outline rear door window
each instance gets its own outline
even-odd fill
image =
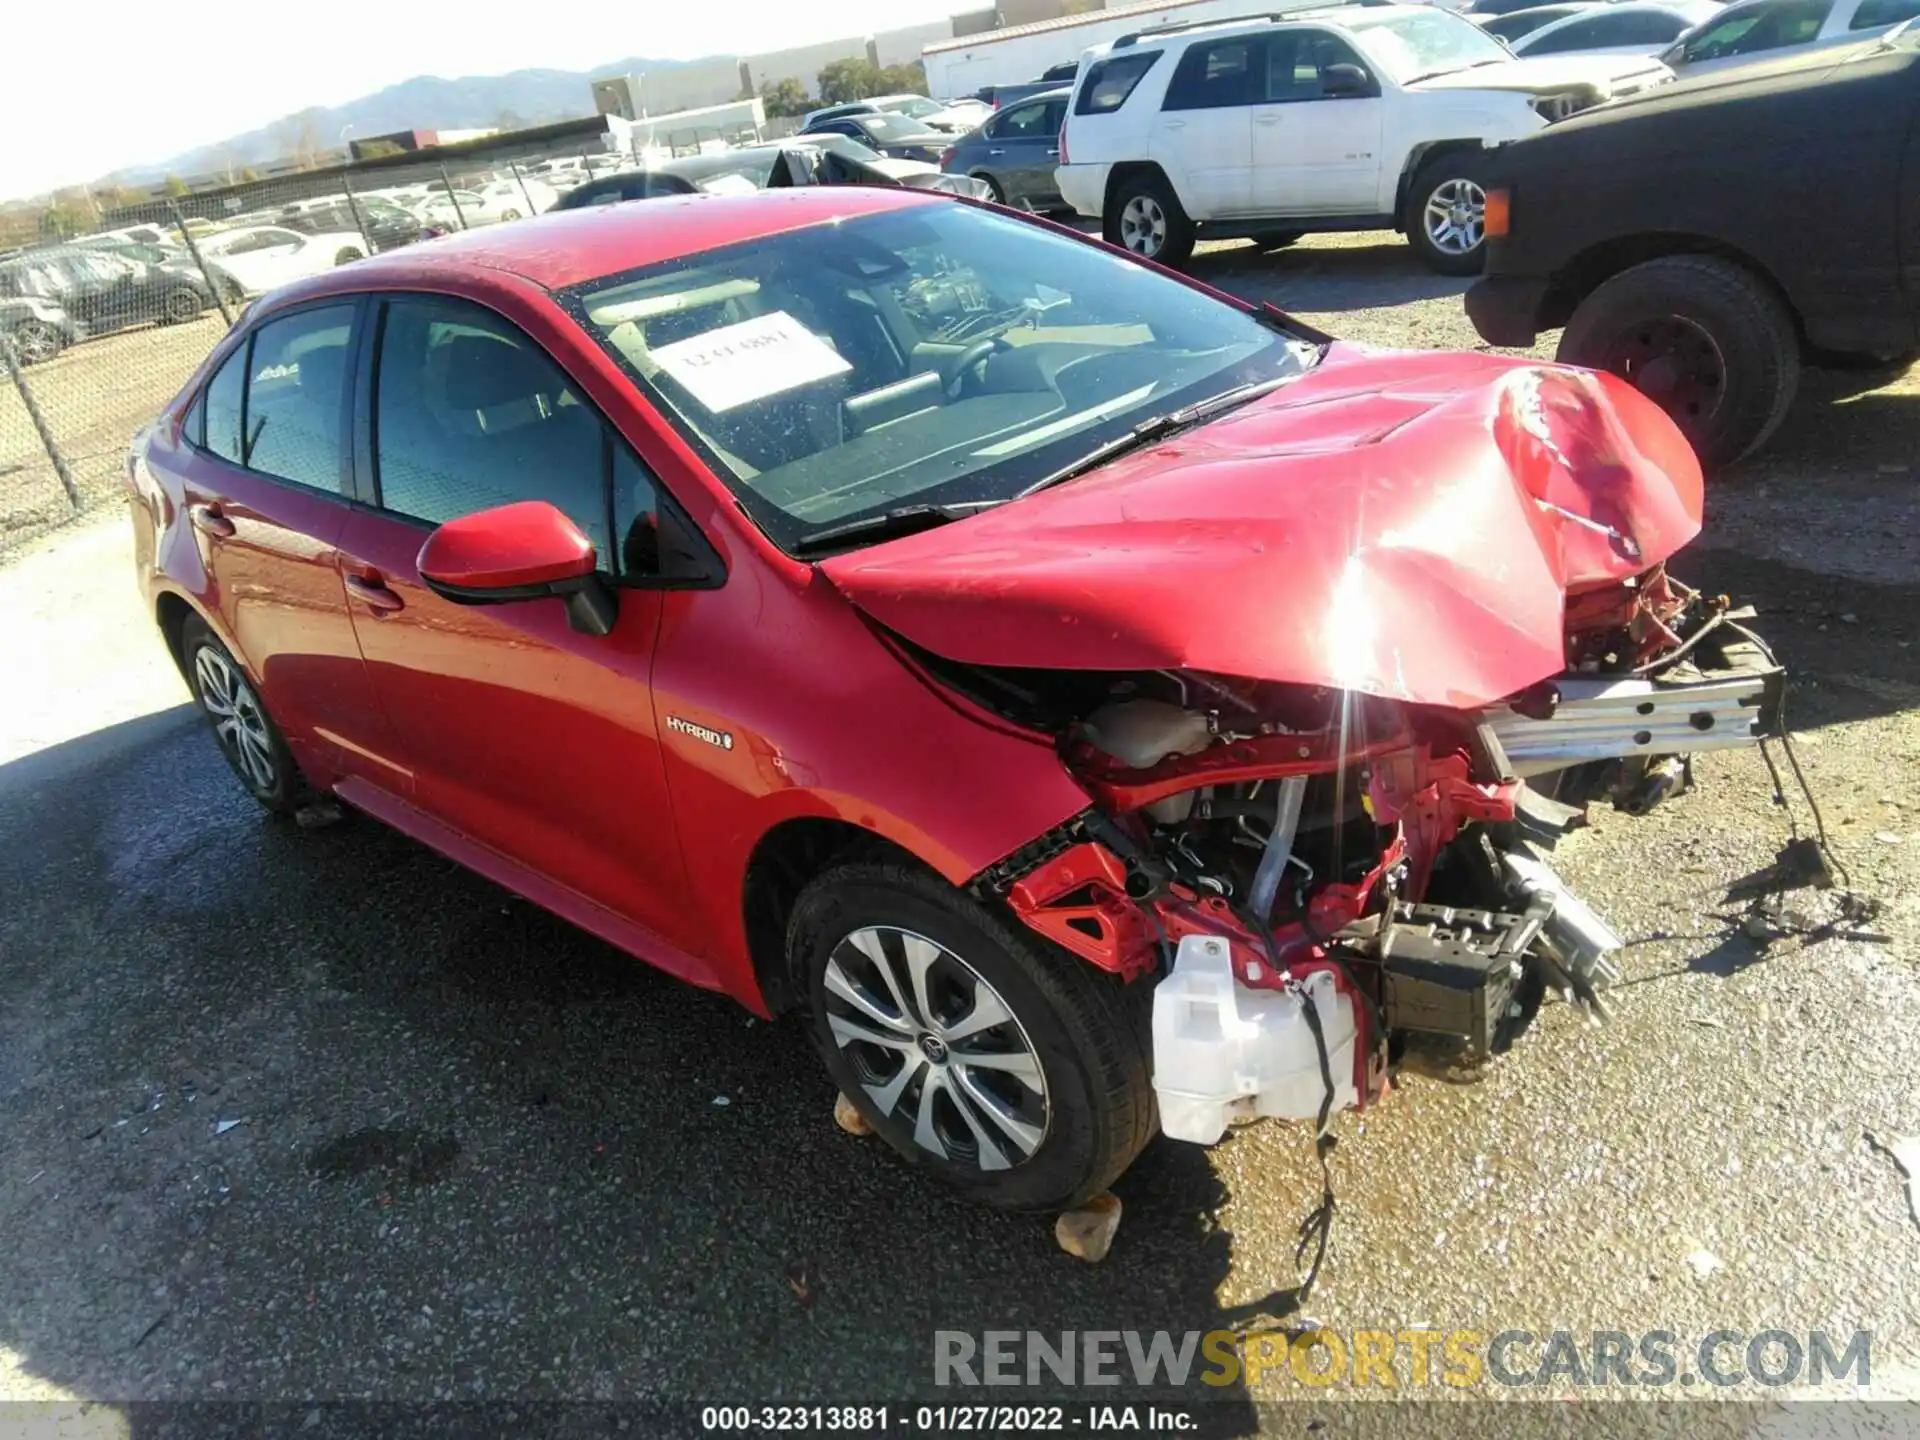
[[[1189,46],[1171,79],[1162,109],[1169,111],[1246,106],[1256,101],[1264,46],[1259,36],[1247,36]]]
[[[247,358],[247,347],[243,345],[221,367],[209,382],[202,396],[198,421],[190,426],[190,430],[212,454],[236,464],[240,464],[242,452],[241,440]]]
[[[1854,31],[1868,30],[1906,22],[1920,16],[1920,0],[1862,0],[1848,28]]]
[[[242,464],[266,474],[332,492],[342,489],[344,403],[347,390],[348,347],[354,313],[353,305],[336,305],[301,311],[263,324],[252,336],[244,407]]]
[[[1076,98],[1074,113],[1081,115],[1108,113],[1119,109],[1126,101],[1143,76],[1153,67],[1161,52],[1128,51],[1099,60],[1089,69]]]

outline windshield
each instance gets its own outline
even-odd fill
[[[851,117],[872,136],[884,143],[921,137],[928,133],[925,124],[901,115],[884,112],[879,112]]]
[[[926,97],[915,96],[886,102],[881,107],[883,111],[898,113],[914,119],[922,119],[927,116],[940,113],[943,107]]]
[[[811,534],[908,505],[961,505],[1003,501],[1150,418],[1241,386],[1300,373],[1318,353],[1247,313],[1099,247],[981,208],[940,202],[913,206],[771,236],[577,287],[560,299],[734,490],[749,515],[784,549],[804,547]]]
[[[1401,84],[1479,65],[1511,61],[1511,53],[1476,25],[1449,12],[1433,9],[1418,13],[1401,12],[1371,16],[1363,14],[1345,20],[1346,26],[1370,59]]]

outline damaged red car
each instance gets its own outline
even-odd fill
[[[1678,584],[1664,566],[1700,525],[1701,472],[1677,430],[1648,400],[1609,376],[1482,355],[1379,352],[1340,343],[1059,228],[984,205],[907,191],[834,190],[672,200],[498,227],[366,260],[262,299],[133,448],[128,467],[140,576],[154,616],[239,782],[271,810],[368,813],[676,976],[807,1024],[832,1080],[904,1159],[983,1202],[1062,1208],[1108,1186],[1157,1131],[1203,1144],[1252,1114],[1311,1118],[1370,1103],[1403,1047],[1441,1045],[1472,1061],[1507,1050],[1549,994],[1599,1011],[1619,939],[1542,858],[1590,798],[1642,810],[1681,785],[1692,752],[1752,744],[1776,725],[1780,674],[1740,616]]]

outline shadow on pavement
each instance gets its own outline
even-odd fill
[[[1198,279],[1254,302],[1270,301],[1283,309],[1307,312],[1334,312],[1381,309],[1400,304],[1464,294],[1472,279],[1437,275],[1425,267],[1401,236],[1383,234],[1377,244],[1300,246],[1263,253],[1250,242],[1197,253],[1185,268]]]
[[[88,1397],[241,1401],[555,1399],[722,1401],[1029,1400],[1035,1392],[935,1390],[936,1330],[1210,1330],[1228,1325],[1214,1292],[1229,1272],[1231,1238],[1213,1222],[1226,1194],[1203,1150],[1158,1142],[1117,1188],[1127,1208],[1114,1255],[1092,1268],[1055,1248],[1050,1217],[1000,1215],[955,1204],[911,1176],[875,1141],[847,1138],[831,1121],[832,1090],[796,1025],[759,1023],[730,1001],[677,984],[367,819],[307,832],[265,816],[240,792],[186,705],[0,766],[0,1079],[9,1098],[0,1142],[0,1344],[24,1373]],[[1251,1423],[1238,1391],[1200,1395],[1212,1430]],[[1090,1398],[1139,1399],[1130,1386]]]

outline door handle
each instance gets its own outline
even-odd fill
[[[1184,128],[1186,121],[1179,119],[1164,119],[1162,122],[1164,128],[1169,129],[1177,129]]]
[[[1001,156],[1005,153],[1003,149],[997,148],[991,148],[986,152],[989,157],[997,156]]]
[[[1045,153],[1050,158],[1057,158],[1059,152],[1057,148],[1050,148]]]
[[[1269,126],[1279,124],[1282,117],[1275,112],[1255,115],[1255,124]]]
[[[370,610],[381,613],[390,613],[402,609],[404,603],[399,595],[389,588],[378,573],[364,575],[349,574],[344,577],[346,589],[349,595],[366,605]]]
[[[232,537],[235,533],[234,523],[222,514],[218,506],[209,504],[195,504],[189,508],[190,523],[198,530],[212,537],[219,538]]]

